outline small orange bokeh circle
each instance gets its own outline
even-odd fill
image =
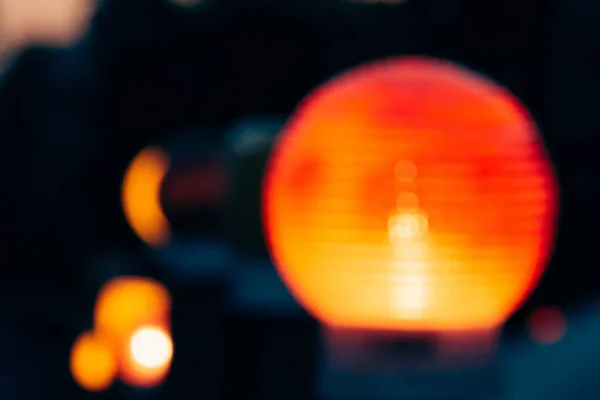
[[[104,337],[93,332],[85,332],[77,338],[72,347],[70,359],[70,367],[74,380],[83,388],[89,391],[95,392],[104,390],[111,386],[116,378],[118,370],[118,361],[109,341]]]
[[[96,302],[94,314],[94,326],[95,330],[102,333],[120,346],[127,347],[131,333],[143,325],[155,325],[170,328],[171,297],[169,291],[159,282],[149,278],[131,276],[129,277],[118,277],[106,283],[99,292]]]
[[[501,324],[519,306],[540,279],[553,245],[557,204],[557,188],[552,168],[534,123],[523,106],[509,92],[482,77],[448,62],[413,57],[387,60],[351,70],[319,88],[302,103],[285,128],[270,160],[264,184],[264,225],[271,253],[284,281],[303,306],[325,324],[340,327],[407,330],[457,330],[493,328]]]

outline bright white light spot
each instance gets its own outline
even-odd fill
[[[422,236],[427,233],[428,227],[428,222],[426,217],[420,214],[401,214],[392,215],[388,221],[389,237],[392,243],[396,242],[400,239],[404,239],[415,238],[419,236]]]
[[[429,296],[429,281],[426,275],[418,273],[405,273],[398,280],[394,293],[396,310],[397,315],[402,318],[410,319],[421,318],[427,307],[427,300]]]
[[[130,341],[130,350],[135,361],[143,367],[151,369],[163,367],[171,361],[173,354],[173,345],[169,334],[163,330],[156,327],[142,327],[135,332]]]

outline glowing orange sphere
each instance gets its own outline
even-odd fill
[[[526,110],[508,91],[477,75],[447,62],[418,58],[391,59],[354,69],[324,85],[305,100],[290,120],[274,150],[263,188],[265,229],[272,256],[284,281],[301,304],[316,317],[329,326],[402,330],[450,330],[487,329],[501,325],[535,287],[543,271],[553,243],[556,216],[557,188],[553,172],[534,123]]]

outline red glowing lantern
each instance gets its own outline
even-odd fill
[[[534,122],[524,107],[509,92],[478,75],[447,62],[417,58],[388,60],[357,68],[320,87],[303,102],[284,129],[268,167],[264,188],[264,223],[271,254],[284,281],[300,303],[319,320],[329,327],[403,331],[459,331],[495,329],[521,304],[540,279],[553,245],[557,204],[557,187],[552,169]]]

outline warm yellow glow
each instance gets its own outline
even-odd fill
[[[104,390],[111,386],[116,376],[118,367],[117,358],[110,343],[98,335],[91,332],[86,332],[77,338],[72,347],[70,361],[70,367],[73,378],[84,389],[95,392]]]
[[[96,330],[109,338],[119,349],[129,342],[132,333],[141,326],[151,324],[169,328],[171,300],[168,290],[160,283],[149,278],[137,277],[118,277],[109,282],[101,289],[96,302],[94,318],[94,326]]]
[[[94,329],[109,340],[119,359],[119,373],[122,380],[131,385],[144,387],[157,385],[166,375],[170,367],[170,360],[172,356],[172,344],[170,336],[170,321],[171,299],[169,292],[161,283],[148,278],[138,277],[118,277],[107,283],[101,290],[97,298],[94,317]],[[155,361],[157,356],[160,362]],[[153,349],[151,353],[149,348]]]
[[[167,156],[160,148],[148,148],[141,151],[131,163],[125,175],[122,186],[122,203],[125,216],[132,230],[146,243],[153,246],[157,246],[167,242],[170,234],[169,224],[163,212],[160,200],[160,191],[162,182],[169,168],[169,161]]]
[[[139,387],[153,387],[163,382],[169,371],[173,355],[173,343],[170,333],[162,327],[149,325],[140,327],[131,336],[128,345],[127,351],[124,357],[121,373],[121,377],[123,381],[132,386]]]

